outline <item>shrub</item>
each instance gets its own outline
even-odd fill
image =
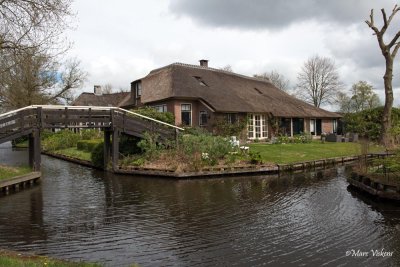
[[[98,167],[99,168],[104,168],[107,166],[104,166],[104,142],[99,142],[94,148],[91,154],[91,160],[94,166]]]
[[[234,136],[243,137],[242,135],[244,135],[244,131],[246,128],[248,123],[246,118],[241,118],[239,117],[237,122],[236,123],[232,123],[228,122],[225,118],[218,118],[216,119],[214,124],[213,125],[214,130],[217,135],[228,137],[230,136]]]
[[[373,141],[379,140],[381,128],[381,120],[383,111],[383,107],[380,107],[372,109],[366,110],[359,112],[346,114],[343,119],[344,123],[345,131],[359,133],[361,136],[366,137]],[[400,109],[396,108],[392,108],[392,128],[396,129],[396,128],[400,126]]]
[[[122,134],[120,138],[119,145],[119,152],[123,155],[125,156],[130,155],[137,154],[141,152],[141,148],[138,145],[138,144],[141,140],[140,138],[123,134]]]
[[[104,135],[104,133],[103,132],[98,130],[99,129],[84,129],[79,132],[79,133],[81,137],[81,140],[85,140],[102,139]]]
[[[77,149],[80,150],[90,152],[92,152],[97,145],[98,144],[102,142],[102,140],[100,139],[94,140],[81,140],[77,142]]]
[[[46,150],[51,151],[68,148],[72,147],[76,147],[77,143],[80,139],[80,135],[73,132],[69,130],[62,130],[58,132],[48,136],[47,138],[43,140],[42,145],[43,143],[43,149]]]
[[[249,152],[250,162],[252,164],[258,164],[262,163],[262,158],[260,153],[258,152],[251,151]]]
[[[145,106],[147,107],[142,107],[131,111],[157,120],[171,124],[174,124],[175,122],[175,118],[172,112],[159,112],[153,108],[151,107]]]
[[[193,164],[191,165],[197,167],[201,165],[207,164],[212,165],[216,165],[220,159],[224,159],[233,149],[229,139],[218,136],[213,136],[207,132],[203,134],[195,135],[184,135],[180,141],[177,149],[179,154],[184,158],[186,162]],[[207,157],[201,156],[207,154]]]
[[[162,149],[164,147],[157,142],[158,136],[153,134],[149,134],[148,132],[145,132],[144,137],[141,141],[136,144],[140,148],[143,153],[145,158],[149,160],[149,159],[157,157]]]

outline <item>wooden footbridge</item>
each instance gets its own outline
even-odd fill
[[[29,163],[34,171],[39,171],[41,164],[41,152],[40,129],[66,129],[71,128],[75,129],[96,128],[100,128],[104,130],[104,166],[107,166],[111,156],[114,171],[118,167],[119,144],[119,138],[122,133],[142,138],[145,132],[157,134],[161,140],[165,140],[176,139],[179,132],[184,129],[124,109],[113,107],[73,106],[48,106],[50,105],[38,106],[35,105],[8,112],[0,115],[0,144],[24,136],[29,136]]]

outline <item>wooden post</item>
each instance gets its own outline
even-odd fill
[[[68,109],[69,108],[65,107],[64,112],[64,128],[68,128]]]
[[[35,126],[39,129],[41,129],[43,124],[43,118],[42,111],[42,107],[38,107],[37,110],[37,126]]]
[[[116,171],[118,168],[119,149],[119,130],[116,128],[115,127],[112,133],[112,165],[113,171]]]
[[[293,136],[293,118],[291,118],[290,123],[290,130],[291,132],[290,133],[292,138]]]
[[[32,133],[30,134],[29,134],[28,138],[29,146],[28,144],[29,160],[29,165],[32,170],[34,166],[34,140],[33,133]]]
[[[40,171],[41,167],[41,145],[40,134],[40,130],[36,128],[37,129],[34,129],[32,134],[33,136],[33,170],[36,171]]]
[[[108,163],[110,159],[110,131],[106,129],[104,131],[104,169],[107,169]]]

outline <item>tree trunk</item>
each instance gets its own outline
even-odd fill
[[[391,126],[391,117],[393,102],[393,90],[392,86],[393,70],[393,58],[389,55],[385,56],[386,62],[386,69],[384,77],[385,95],[385,103],[383,112],[382,116],[381,133],[381,138],[380,142],[387,148],[391,148],[393,145],[393,139],[390,132]]]

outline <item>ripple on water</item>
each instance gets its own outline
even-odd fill
[[[400,264],[399,255],[391,258],[360,258],[345,257],[345,252],[350,249],[366,250],[383,248],[399,252],[400,224],[400,207],[368,203],[347,189],[346,172],[343,168],[279,178],[235,178],[179,181],[138,178],[112,175],[43,156],[43,180],[40,186],[0,199],[0,241],[2,246],[74,260],[100,261],[109,266],[126,266],[135,261],[142,266],[211,265],[273,265],[332,265],[345,266],[378,265],[387,266]]]

